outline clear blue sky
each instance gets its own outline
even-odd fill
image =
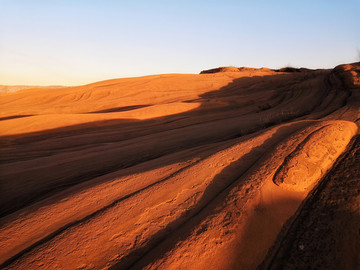
[[[0,0],[0,84],[65,85],[78,85],[106,79],[164,73],[197,73],[204,69],[228,65],[277,68],[288,65],[299,67],[304,66],[311,68],[329,68],[341,63],[360,61],[360,0],[285,0],[250,0],[246,1],[216,0],[142,0],[114,1],[106,0]]]

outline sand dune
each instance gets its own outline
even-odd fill
[[[331,194],[327,189],[319,189],[328,175],[332,175],[357,138],[360,121],[360,63],[339,66],[330,70],[286,69],[280,70],[241,68],[221,68],[205,71],[200,74],[172,74],[110,80],[82,86],[47,89],[32,89],[0,94],[0,179],[0,267],[6,269],[251,269],[258,267],[279,269],[278,263],[286,252],[280,248],[282,242],[290,247],[295,224],[302,224],[305,206],[315,204],[314,193]],[[349,255],[346,260],[338,262],[341,269],[349,269],[358,258]],[[344,219],[343,226],[355,224],[351,215]],[[346,241],[355,246],[356,237],[349,234]],[[343,190],[359,188],[359,180],[352,187],[344,185]],[[308,266],[297,261],[293,266]],[[319,256],[315,248],[311,254],[315,257]],[[343,248],[337,255],[349,252]],[[353,209],[355,218],[360,214]],[[291,268],[291,260],[286,263]]]

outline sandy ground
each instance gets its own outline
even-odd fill
[[[338,161],[334,167],[320,184],[304,202],[296,214],[283,229],[277,240],[260,269],[287,269],[291,268],[304,269],[310,266],[314,269],[359,269],[360,265],[360,231],[359,231],[360,219],[360,135],[357,135],[350,144],[347,151]]]
[[[353,240],[358,238],[358,196],[353,195],[345,204],[342,194],[353,194],[359,182],[356,146],[360,114],[360,100],[359,63],[339,66],[332,70],[309,70],[282,72],[265,69],[219,69],[215,73],[181,75],[173,74],[111,80],[83,86],[47,89],[32,89],[0,94],[0,268],[13,269],[205,269],[305,268],[329,269],[329,265],[349,269],[359,265],[358,246]],[[313,221],[333,224],[333,234],[327,238],[318,231],[310,233]],[[340,247],[331,250],[331,262],[316,249],[323,245],[321,237]],[[327,209],[330,200],[346,212],[341,225]],[[342,238],[335,238],[342,225],[350,228]],[[295,259],[304,251],[311,253],[306,260]],[[308,246],[312,239],[317,239],[318,245]],[[337,180],[344,176],[351,184]],[[345,156],[346,161],[345,169],[340,166]],[[315,210],[306,210],[309,205]]]

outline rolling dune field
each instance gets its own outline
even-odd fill
[[[170,74],[109,80],[77,87],[36,88],[0,94],[0,268],[7,269],[285,269],[306,269],[316,264],[316,269],[360,269],[360,164],[360,62],[338,66],[333,69],[285,69],[221,68],[205,71],[200,74]]]

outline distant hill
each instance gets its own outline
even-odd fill
[[[64,86],[42,86],[24,85],[0,85],[0,93],[9,93],[18,91],[27,89],[36,88],[59,88]]]

